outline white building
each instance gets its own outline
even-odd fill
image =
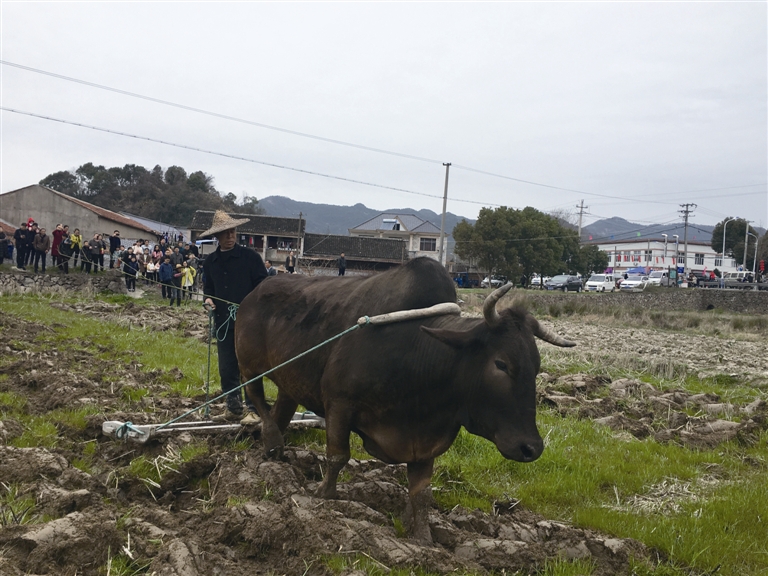
[[[439,245],[440,229],[431,223],[413,214],[383,213],[349,230],[350,236],[374,238],[382,238],[397,239],[405,241],[409,258],[425,256],[437,260],[439,252]],[[443,243],[443,266],[447,256],[447,245],[448,237],[446,233]]]
[[[629,240],[618,240],[596,243],[600,250],[604,251],[608,254],[609,262],[608,266],[616,273],[622,273],[632,268],[643,267],[648,267],[653,270],[681,267],[684,265],[684,245],[681,239],[677,240],[668,238],[666,242],[662,240],[641,239]],[[714,250],[709,242],[693,241],[688,240],[687,262],[685,264],[685,271],[712,271],[716,269],[722,272],[736,271],[740,263],[735,262],[733,258],[729,256],[723,261],[722,254]]]

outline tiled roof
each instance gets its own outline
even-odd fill
[[[406,231],[412,231],[427,222],[414,214],[382,213],[373,218],[351,229],[354,230],[392,230],[393,223],[383,223],[385,219],[391,220],[396,219],[401,225],[401,230]]]
[[[424,221],[423,223],[415,228],[411,229],[412,232],[426,233],[435,234],[439,234],[441,230],[429,221]]]
[[[238,233],[295,237],[299,236],[299,226],[303,234],[306,223],[304,219],[269,216],[248,214],[228,213],[231,218],[238,219],[248,218],[249,222],[237,227]],[[190,226],[191,231],[201,232],[210,228],[213,221],[214,212],[197,210]]]
[[[16,227],[15,227],[9,223],[1,219],[0,220],[0,229],[8,235],[11,236],[15,233]]]
[[[303,253],[305,257],[325,257],[338,258],[343,251],[348,260],[361,260],[399,262],[407,259],[408,255],[405,242],[398,239],[385,239],[338,235],[328,235],[307,233],[304,237],[304,249]]]
[[[95,213],[99,216],[112,221],[154,234],[157,232],[134,220],[107,209],[97,206],[41,185],[41,187],[46,189],[55,194],[65,199],[75,203],[86,209]]]

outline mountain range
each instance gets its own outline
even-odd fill
[[[386,210],[374,210],[360,203],[350,206],[343,206],[296,201],[282,196],[269,196],[259,200],[258,206],[265,210],[266,214],[271,216],[296,217],[302,216],[306,221],[306,231],[311,233],[324,234],[349,235],[348,230],[365,222],[383,212],[391,212],[405,214],[413,214],[433,224],[439,229],[441,224],[441,215],[429,210],[417,210],[409,208],[394,208]],[[447,211],[446,216],[446,234],[450,234],[456,224],[465,218]],[[471,224],[474,220],[466,219]]]
[[[269,216],[297,217],[301,214],[306,221],[306,230],[310,233],[348,235],[348,230],[366,221],[383,212],[414,214],[440,228],[441,215],[429,210],[417,210],[409,208],[394,208],[382,211],[369,208],[360,203],[350,206],[344,206],[296,201],[283,196],[269,196],[259,200],[258,204]],[[684,226],[682,222],[649,225],[634,223],[618,216],[597,221],[582,228],[582,240],[600,242],[641,238],[646,239],[662,239],[662,233],[667,234],[670,241],[676,233],[682,243],[684,236]],[[714,226],[689,222],[688,231],[688,241],[710,242]],[[475,220],[446,212],[446,233],[450,234],[456,224],[463,220],[474,224]],[[761,236],[766,232],[763,228],[755,228]],[[453,242],[449,238],[449,248]]]

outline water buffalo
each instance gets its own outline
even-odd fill
[[[431,541],[427,517],[430,482],[435,458],[449,449],[461,427],[493,442],[504,457],[525,463],[539,458],[544,447],[535,422],[535,379],[541,364],[534,336],[563,347],[574,344],[544,330],[532,316],[518,307],[497,312],[495,303],[512,285],[495,290],[484,302],[484,319],[441,316],[358,329],[270,375],[280,391],[270,410],[260,380],[245,388],[262,418],[262,437],[268,454],[282,453],[285,430],[298,404],[326,418],[328,471],[318,490],[318,497],[335,498],[338,474],[350,458],[349,432],[357,432],[370,455],[388,463],[407,463],[411,511],[410,528],[414,538]],[[358,318],[456,301],[455,285],[442,266],[432,259],[417,258],[400,267],[371,277],[312,277],[284,275],[265,280],[244,299],[237,314],[235,330],[236,351],[243,379],[251,379],[355,324]]]

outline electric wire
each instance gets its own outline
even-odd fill
[[[0,64],[35,73],[135,98],[200,114],[297,136],[348,147],[435,164],[444,164],[441,160],[364,145],[280,127],[220,113],[104,85],[0,59]],[[610,195],[551,185],[497,173],[460,164],[452,163],[454,168],[520,183],[595,197],[647,203],[674,203],[645,200],[646,196],[665,195],[670,193],[660,193],[644,194],[642,198]],[[732,189],[765,185],[765,183],[677,192],[681,194]],[[497,204],[459,200],[463,202],[474,203],[491,206],[501,206]],[[417,194],[421,193],[399,189],[398,191]],[[421,194],[432,197],[441,197],[425,194]]]
[[[0,110],[65,124],[107,133],[194,151],[281,169],[337,180],[410,194],[433,198],[442,199],[442,195],[432,194],[354,179],[341,176],[327,174],[300,168],[283,165],[200,148],[153,138],[70,121],[6,107],[0,105]],[[499,207],[500,205],[480,201],[452,198],[452,201],[487,206]]]

